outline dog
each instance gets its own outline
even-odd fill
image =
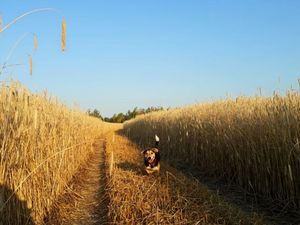
[[[160,172],[160,153],[158,148],[159,142],[159,138],[156,134],[155,137],[155,147],[151,148],[147,148],[147,149],[141,152],[142,153],[144,157],[145,171],[147,175],[149,175],[155,173],[159,174]]]

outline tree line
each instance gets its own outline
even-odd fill
[[[102,121],[114,123],[123,123],[124,121],[132,119],[139,115],[157,111],[165,110],[164,109],[163,107],[151,107],[145,108],[147,109],[135,107],[132,111],[130,110],[127,111],[127,113],[117,113],[115,114],[111,117],[102,117],[102,116],[99,110],[96,109],[92,110],[88,109],[87,113],[90,117],[91,116],[101,119]]]

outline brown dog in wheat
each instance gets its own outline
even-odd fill
[[[158,174],[160,173],[160,153],[158,148],[159,142],[159,138],[156,134],[155,136],[155,147],[149,148],[145,149],[147,150],[142,151],[144,158],[145,171],[147,175],[155,173]]]

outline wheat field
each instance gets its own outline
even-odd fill
[[[196,170],[208,177],[218,177],[229,183],[234,183],[242,187],[247,192],[273,200],[289,209],[299,209],[300,163],[299,135],[300,97],[297,92],[289,92],[284,96],[275,95],[271,97],[243,97],[147,114],[122,124],[107,124],[76,109],[70,109],[46,93],[33,94],[17,82],[2,83],[0,91],[0,224],[92,224],[96,223],[131,224],[269,224],[263,214],[254,210],[249,212],[229,202],[217,192],[211,190],[199,180],[187,176],[181,171],[182,167],[191,172]],[[157,177],[143,176],[143,161],[140,151],[153,144],[155,133],[160,137],[160,148],[163,160],[161,175]]]
[[[275,94],[271,97],[241,97],[187,107],[144,115],[126,123],[124,127],[128,137],[141,146],[148,146],[153,144],[153,137],[156,133],[161,139],[161,146],[163,158],[168,161],[181,167],[192,168],[210,177],[220,177],[227,182],[234,183],[242,187],[247,192],[270,199],[287,208],[299,209],[300,205],[300,144],[299,140],[300,132],[300,97],[297,91],[289,91],[283,96]]]
[[[0,225],[93,225],[98,224],[127,225],[300,225],[300,96],[299,61],[300,1],[290,1],[284,4],[280,1],[230,1],[182,1],[138,1],[133,3],[121,1],[75,1],[71,4],[64,1],[3,1],[0,7],[0,139]],[[71,106],[45,92],[35,93],[17,80],[39,88],[43,86],[57,91],[62,98],[74,99],[89,108],[84,112],[75,104]],[[185,106],[179,104],[210,98],[216,99],[222,93],[249,93],[258,85],[271,94],[263,97],[260,87],[258,95],[233,97]],[[292,88],[298,80],[298,89]],[[290,85],[290,91],[281,92]]]
[[[39,94],[32,94],[25,88],[15,81],[10,83],[2,83],[0,89],[0,201],[0,224],[42,224],[43,219],[51,208],[54,202],[66,186],[74,174],[82,164],[86,161],[93,150],[92,145],[96,139],[102,136],[106,128],[104,124],[97,119],[90,117],[76,109],[69,109],[63,104],[54,98],[48,96],[46,92]]]

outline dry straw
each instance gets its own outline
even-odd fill
[[[160,177],[143,175],[142,171],[144,167],[140,149],[126,138],[122,135],[110,133],[107,138],[106,153],[109,159],[113,152],[115,166],[112,177],[108,180],[107,193],[109,197],[108,208],[108,220],[106,224],[208,224],[228,224],[251,225],[264,225],[268,224],[259,216],[254,213],[245,213],[237,207],[225,202],[219,194],[208,190],[206,186],[196,181],[192,178],[185,176],[179,171],[161,162],[161,173]],[[162,152],[165,149],[161,148]]]
[[[111,155],[111,157],[109,165],[109,176],[111,177],[113,173],[114,163],[114,155],[112,150]]]
[[[137,143],[140,143],[144,146],[150,146],[153,142],[152,138],[156,133],[161,139],[161,146],[163,158],[177,164],[192,166],[201,172],[214,177],[221,177],[229,182],[233,182],[241,186],[249,192],[253,193],[282,202],[287,207],[300,208],[300,166],[299,162],[300,156],[299,144],[300,126],[300,98],[299,93],[290,91],[284,96],[275,95],[267,98],[259,96],[250,98],[242,97],[220,101],[209,104],[202,104],[180,109],[154,113],[139,117],[125,124],[125,129],[128,136]]]
[[[61,194],[72,177],[82,163],[86,162],[91,152],[90,144],[94,143],[95,139],[103,134],[103,123],[100,121],[76,110],[70,110],[56,100],[48,96],[47,93],[33,95],[28,91],[17,83],[14,82],[10,84],[3,84],[0,88],[0,192],[0,224],[27,224],[31,222],[35,224],[42,224],[44,218],[51,209],[57,197]]]

